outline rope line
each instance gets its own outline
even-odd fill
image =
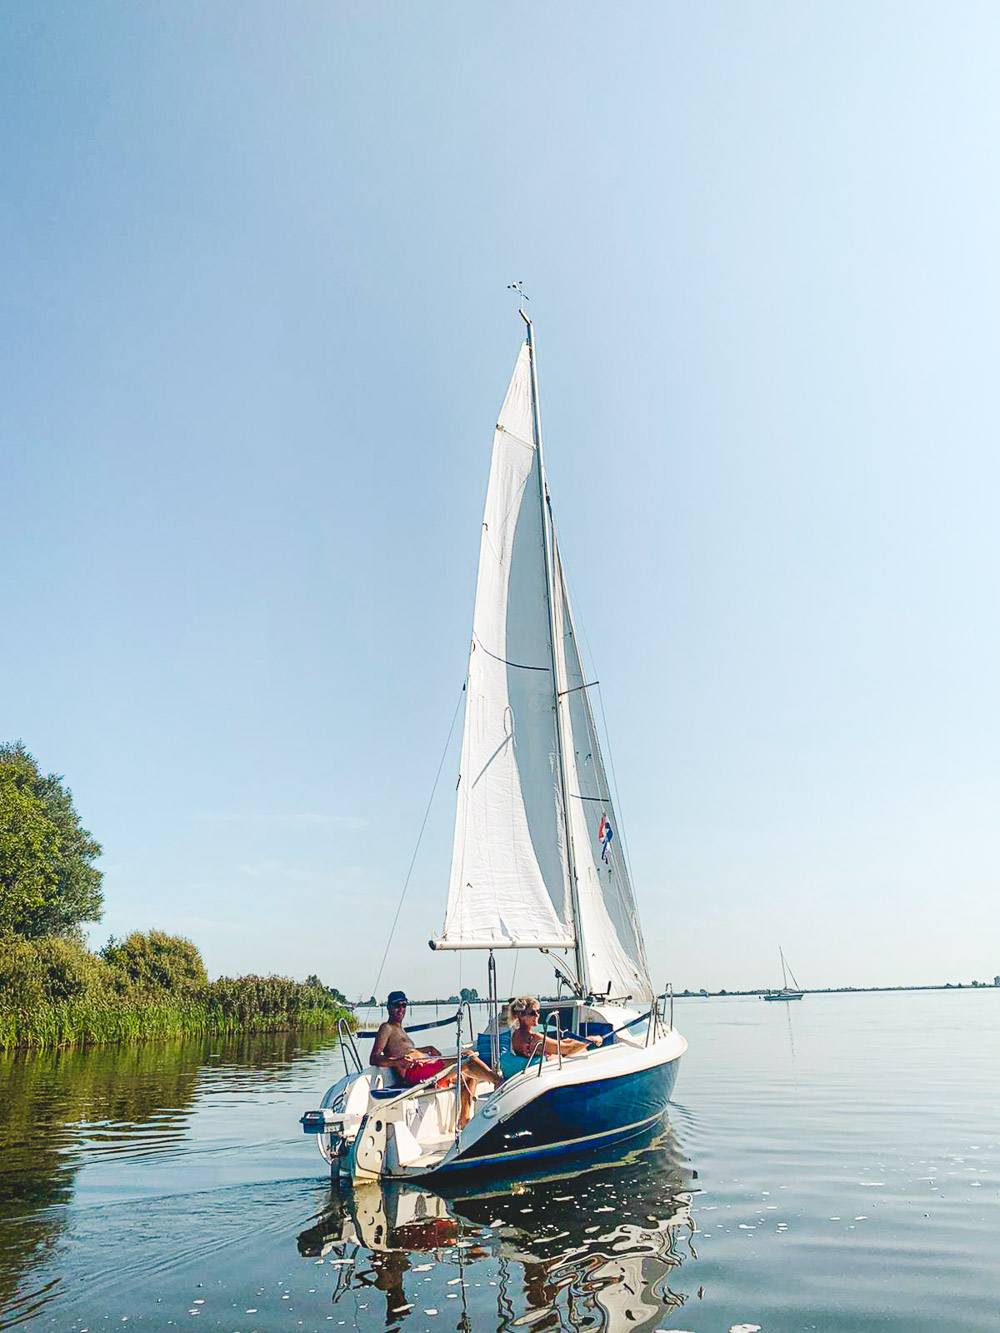
[[[422,821],[414,850],[404,882],[378,972],[375,985],[371,993],[377,999],[377,991],[413,870],[443,767],[466,688],[463,684],[452,718],[448,734],[435,777],[430,796]],[[370,1013],[370,1005],[365,1010]]]

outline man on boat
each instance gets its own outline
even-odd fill
[[[436,1086],[448,1086],[454,1083],[455,1073],[449,1073],[457,1063],[457,1057],[443,1057],[435,1046],[417,1048],[403,1027],[408,1001],[404,992],[395,989],[387,998],[388,1019],[378,1029],[370,1058],[372,1066],[395,1069],[403,1083],[412,1087],[441,1073],[446,1075]],[[478,1083],[485,1081],[496,1087],[502,1080],[470,1050],[463,1051],[460,1128],[471,1118],[474,1093]]]

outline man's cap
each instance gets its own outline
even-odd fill
[[[406,994],[400,990],[396,990],[389,993],[387,1000],[387,1007],[399,1002],[408,1003]]]

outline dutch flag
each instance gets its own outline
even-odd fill
[[[602,813],[598,834],[598,839],[602,849],[601,857],[603,861],[607,862],[608,858],[608,850],[614,835],[612,827],[606,815]]]

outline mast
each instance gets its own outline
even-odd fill
[[[566,849],[574,933],[577,988],[582,999],[589,993],[589,979],[586,972],[578,896],[576,867],[568,804],[570,797],[566,765],[565,725],[560,697],[561,672],[558,667],[560,656],[557,650],[557,624],[554,600],[554,567],[551,524],[543,463],[537,373],[532,321],[522,308],[519,312],[526,325],[531,374],[532,412],[535,441],[538,457],[539,493],[542,527],[546,593],[549,616],[553,695],[553,706],[556,718],[556,732]]]

